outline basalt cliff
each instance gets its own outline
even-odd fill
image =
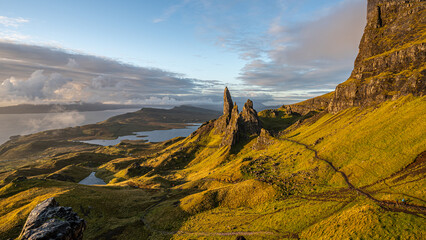
[[[365,106],[383,102],[387,100],[396,99],[405,95],[424,96],[426,91],[426,1],[422,0],[368,0],[367,15],[367,23],[359,47],[359,53],[355,61],[354,68],[348,80],[338,85],[334,92],[296,104],[285,107],[301,114],[305,114],[313,110],[327,110],[333,114],[353,106]]]

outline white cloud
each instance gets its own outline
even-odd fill
[[[5,101],[9,101],[15,98],[23,100],[24,99],[29,101],[34,100],[43,99],[62,98],[61,89],[66,88],[67,83],[71,81],[71,79],[65,77],[58,73],[53,73],[49,75],[45,75],[42,70],[35,70],[28,79],[18,79],[13,76],[3,81],[0,85],[0,92],[1,94],[0,99]]]
[[[20,18],[22,17],[16,18],[12,18],[4,16],[0,16],[0,24],[6,27],[17,27],[25,23],[28,23],[29,21],[28,19]]]

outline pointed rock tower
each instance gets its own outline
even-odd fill
[[[233,107],[233,102],[229,91],[227,87],[226,87],[224,91],[224,93],[223,100],[224,98],[223,114],[224,116],[229,115],[231,115]]]
[[[233,103],[230,93],[227,86],[224,91],[224,101],[223,114],[220,118],[216,120],[215,125],[215,134],[223,134],[223,138],[220,146],[234,146],[241,138],[245,138],[249,137],[254,134],[259,134],[261,130],[261,124],[256,112],[253,107],[253,103],[251,100],[247,100],[246,104],[244,106],[243,111],[239,114],[238,106]]]

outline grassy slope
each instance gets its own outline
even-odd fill
[[[417,155],[426,149],[426,120],[426,98],[415,98],[408,96],[395,101],[386,102],[377,107],[372,107],[365,109],[352,108],[334,115],[328,114],[313,124],[304,126],[286,135],[286,137],[298,135],[292,138],[306,144],[314,144],[318,139],[323,138],[321,142],[314,147],[322,157],[332,160],[333,164],[352,177],[353,183],[359,186],[367,185],[387,176],[403,168],[413,161]]]
[[[0,191],[1,216],[0,238],[17,236],[25,217],[36,203],[50,196],[57,195],[61,205],[70,206],[88,221],[88,228],[85,233],[85,239],[105,239],[109,236],[115,236],[119,239],[145,238],[154,239],[235,239],[235,235],[243,234],[248,239],[289,239],[297,237],[305,239],[388,239],[398,235],[403,239],[419,239],[425,234],[424,217],[406,213],[389,211],[381,208],[370,200],[348,189],[340,175],[336,174],[326,163],[314,157],[314,153],[303,146],[285,139],[289,138],[307,144],[318,151],[320,156],[330,161],[348,175],[351,182],[380,199],[391,200],[405,198],[417,205],[425,205],[425,163],[419,163],[414,167],[392,175],[411,163],[417,155],[426,149],[425,130],[426,98],[416,98],[408,96],[379,106],[363,109],[353,108],[335,115],[322,115],[313,123],[308,119],[299,127],[274,140],[273,144],[258,150],[251,149],[258,139],[247,140],[232,151],[219,147],[220,136],[210,133],[149,147],[145,145],[127,145],[97,149],[96,154],[113,154],[112,161],[106,162],[99,159],[97,164],[89,166],[79,158],[75,158],[76,166],[58,170],[78,179],[78,171],[72,171],[80,167],[92,170],[98,166],[103,170],[101,177],[111,181],[109,187],[98,187],[82,186],[71,182],[31,180],[7,184]],[[156,168],[146,174],[145,168]],[[140,163],[143,168],[136,167],[133,163]],[[92,206],[90,214],[83,215]],[[386,177],[386,181],[377,181]]]

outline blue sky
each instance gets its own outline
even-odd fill
[[[93,0],[89,1],[19,0],[10,1],[0,0],[0,54],[4,56],[0,62],[0,105],[7,105],[24,102],[91,101],[126,103],[174,104],[198,102],[215,103],[224,86],[228,85],[235,96],[243,98],[249,97],[267,104],[281,104],[295,102],[329,91],[349,76],[365,22],[366,0],[247,0],[209,1],[205,0],[145,1],[131,1]],[[24,88],[32,83],[39,92]]]

